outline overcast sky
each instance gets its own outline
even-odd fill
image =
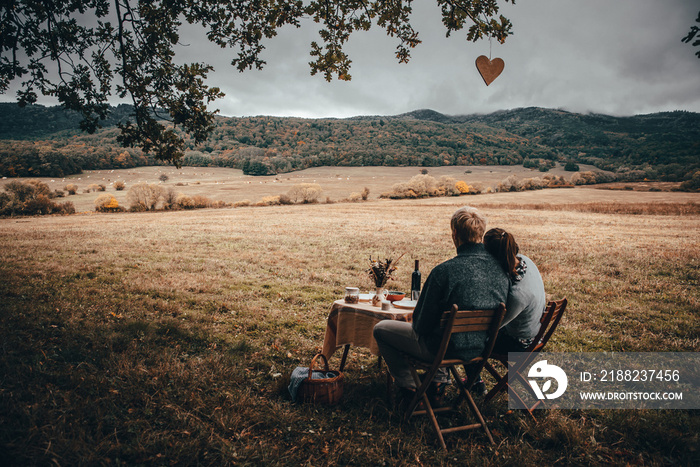
[[[447,38],[435,0],[415,0],[412,23],[423,42],[414,50],[409,64],[398,64],[395,58],[396,40],[377,27],[368,32],[355,32],[346,47],[352,61],[350,82],[334,80],[328,84],[322,75],[310,76],[310,42],[318,39],[319,25],[309,19],[303,20],[301,28],[287,27],[267,43],[261,58],[267,61],[265,69],[239,72],[229,64],[235,51],[221,49],[209,43],[201,29],[184,28],[177,58],[181,62],[199,61],[214,65],[217,71],[210,76],[209,85],[221,87],[227,97],[212,104],[224,116],[293,116],[313,118],[367,115],[395,115],[419,109],[431,109],[450,115],[481,113],[532,106],[617,115],[631,115],[677,110],[700,112],[700,61],[695,54],[700,48],[681,42],[698,16],[700,0],[518,0],[516,5],[502,3],[501,13],[512,21],[514,34],[503,44],[483,40],[476,43],[466,42],[464,30]],[[505,71],[487,88],[476,69],[475,60],[480,54],[505,60]],[[2,101],[14,100],[14,91],[0,97]],[[40,98],[40,103],[52,106],[55,102]]]
[[[226,92],[226,98],[215,103],[223,116],[261,116],[344,117],[362,115],[392,115],[427,108],[451,115],[479,113],[530,106],[619,115],[630,115],[675,110],[700,111],[700,60],[694,55],[699,48],[681,42],[699,14],[700,0],[520,0],[502,7],[502,13],[512,21],[514,34],[502,45],[495,41],[466,42],[464,31],[446,38],[437,6],[430,0],[416,0],[412,22],[423,42],[414,50],[409,64],[397,64],[394,56],[396,41],[379,28],[353,35],[347,48],[352,61],[352,82],[326,82],[321,75],[311,76],[309,70],[309,43],[317,37],[318,25],[308,20],[298,29],[286,29],[268,43],[262,57],[268,62],[264,70],[240,73],[228,64],[231,57],[220,50],[196,43],[198,35],[182,39],[193,44],[185,48],[182,57],[207,61],[217,68],[210,81]],[[505,60],[505,71],[487,88],[474,65],[479,54]]]

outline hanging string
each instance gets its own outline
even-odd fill
[[[492,43],[492,38],[490,35],[489,40],[489,60],[491,60]]]

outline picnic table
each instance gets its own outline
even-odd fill
[[[344,347],[339,370],[343,372],[350,346],[352,345],[369,349],[373,355],[379,356],[378,346],[373,336],[373,329],[375,324],[383,320],[390,319],[408,322],[412,320],[413,309],[392,307],[388,310],[382,310],[380,306],[373,306],[371,302],[347,303],[342,299],[334,301],[328,316],[322,352],[328,360],[338,348]]]

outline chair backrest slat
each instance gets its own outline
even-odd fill
[[[487,344],[486,355],[490,354],[501,322],[505,313],[505,306],[502,302],[496,309],[490,310],[458,310],[455,304],[450,311],[444,312],[440,323],[443,330],[443,337],[439,352],[440,360],[444,357],[451,335],[462,332],[489,331]]]
[[[548,311],[550,311],[550,317],[547,330],[541,340],[544,346],[548,341],[556,329],[562,317],[567,305],[568,301],[566,298],[557,301],[553,301],[548,304]]]
[[[531,346],[527,351],[536,351],[542,348],[546,344],[558,325],[566,308],[568,302],[566,298],[560,300],[548,302],[542,317],[540,321],[541,323],[540,329],[535,337]]]

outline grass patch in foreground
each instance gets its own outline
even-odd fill
[[[420,419],[404,426],[386,396],[384,376],[367,350],[352,349],[347,369],[345,395],[340,405],[331,409],[290,403],[286,388],[288,375],[295,366],[307,366],[322,343],[327,312],[346,284],[370,288],[364,273],[367,256],[408,251],[394,288],[410,285],[411,258],[419,258],[424,272],[453,254],[447,230],[454,205],[425,207],[392,203],[392,219],[376,219],[382,202],[359,205],[332,205],[87,218],[32,219],[27,223],[1,222],[0,312],[0,461],[7,465],[83,464],[332,465],[444,465],[466,462],[477,464],[589,464],[697,465],[699,420],[695,411],[538,411],[538,424],[519,412],[509,412],[503,396],[483,409],[498,445],[490,446],[479,432],[447,437],[449,454],[436,449],[430,427]],[[522,250],[541,268],[551,298],[569,297],[570,306],[549,350],[698,351],[698,275],[700,243],[697,216],[640,216],[484,208],[491,226],[503,227],[514,232]]]

